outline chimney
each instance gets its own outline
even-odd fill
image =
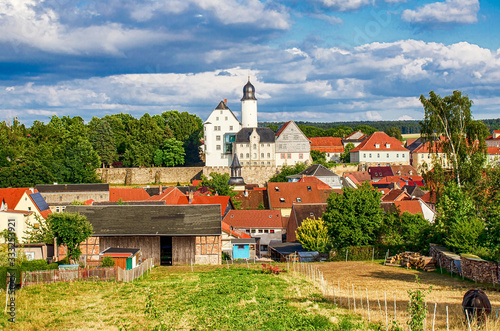
[[[162,186],[160,183],[159,188],[159,194],[163,193],[162,192]]]
[[[188,200],[190,205],[192,202],[193,196],[194,196],[192,191],[190,191],[188,195]]]
[[[227,99],[225,97],[224,102],[227,106]]]

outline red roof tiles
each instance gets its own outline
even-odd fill
[[[383,132],[375,132],[369,136],[355,148],[350,152],[369,151],[404,151],[409,152],[398,139],[389,136]]]
[[[38,191],[36,190],[33,192],[27,188],[2,188],[4,189],[0,189],[0,195],[3,196],[4,200],[7,205],[7,208],[12,209],[14,209],[17,205],[24,194],[25,193],[29,194],[33,193]]]
[[[248,239],[252,237],[250,235],[238,230],[231,230],[231,226],[225,222],[221,220],[221,224],[222,230],[230,235],[234,236],[241,239]]]
[[[177,188],[175,187],[169,187],[166,189],[161,193],[157,195],[152,196],[146,199],[146,200],[157,201],[166,201],[167,206],[168,205],[176,205],[180,197],[186,197],[184,193]]]
[[[121,200],[124,201],[141,201],[148,200],[150,197],[148,193],[142,188],[109,188],[109,201],[114,202]]]
[[[276,210],[231,210],[226,216],[223,221],[231,226],[241,228],[283,228],[281,212]]]
[[[293,203],[320,203],[321,200],[316,183],[294,182],[281,182],[277,183],[269,182],[268,187],[269,207],[272,209],[291,208]]]
[[[316,150],[320,152],[335,153],[343,153],[344,149],[341,138],[333,137],[312,137],[308,139],[311,141],[311,150]]]

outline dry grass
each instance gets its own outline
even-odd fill
[[[450,330],[465,330],[464,315],[461,309],[462,298],[466,291],[472,288],[479,288],[484,290],[490,299],[492,306],[492,318],[489,322],[488,330],[500,330],[500,325],[495,316],[496,312],[500,307],[500,287],[493,288],[491,284],[478,284],[445,274],[431,273],[396,267],[384,266],[380,263],[362,262],[332,262],[316,264],[317,268],[323,272],[324,277],[328,282],[328,293],[329,299],[344,307],[354,310],[353,299],[353,284],[356,303],[356,312],[368,320],[367,297],[367,289],[370,305],[370,315],[371,321],[381,321],[384,325],[386,320],[385,309],[385,296],[387,300],[388,324],[395,320],[407,329],[406,322],[408,318],[406,311],[409,299],[407,290],[418,288],[425,290],[432,287],[431,293],[427,294],[426,299],[429,313],[426,322],[427,330],[432,330],[435,302],[436,304],[435,330],[446,330],[446,307],[448,306]],[[415,283],[415,276],[420,278],[420,286]],[[335,298],[333,298],[332,285],[335,290]],[[394,301],[396,305],[396,316],[394,312]]]
[[[409,139],[415,139],[420,137],[420,133],[416,133],[412,134],[402,134],[402,136],[404,140]]]

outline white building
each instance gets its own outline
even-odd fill
[[[276,166],[290,165],[294,165],[297,163],[310,163],[310,141],[299,128],[294,121],[288,121],[282,125],[276,134],[275,144],[276,144]]]
[[[232,162],[233,148],[232,144],[235,140],[235,136],[241,130],[241,124],[232,111],[227,106],[225,101],[221,101],[204,123],[204,142],[203,151],[205,155],[205,166],[214,166],[229,167]]]
[[[409,150],[404,147],[402,142],[395,138],[389,136],[383,132],[376,132],[369,136],[355,148],[350,151],[351,162],[356,163],[364,163],[367,167],[374,166],[408,165],[409,165],[410,159],[409,154]]]

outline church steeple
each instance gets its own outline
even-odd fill
[[[241,176],[241,168],[242,168],[239,162],[239,160],[236,154],[235,153],[230,169],[231,167],[231,176],[228,185],[235,186],[245,185],[244,179]]]
[[[247,84],[243,88],[243,96],[241,100],[241,110],[242,128],[256,128],[258,123],[257,116],[257,100],[255,96],[255,88],[250,82],[250,77],[249,75]]]

